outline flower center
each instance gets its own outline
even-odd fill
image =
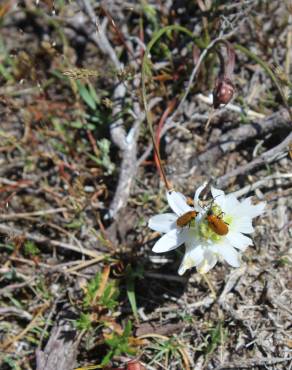
[[[210,240],[216,242],[218,242],[222,237],[213,231],[209,226],[207,219],[203,219],[205,220],[201,222],[199,230],[200,232],[200,236],[204,239]]]

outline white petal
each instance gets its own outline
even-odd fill
[[[222,245],[217,245],[216,248],[218,254],[229,264],[233,267],[239,267],[240,265],[239,255],[237,251],[230,245],[225,243],[222,243]]]
[[[197,245],[196,247],[191,247],[189,251],[189,254],[191,258],[195,261],[195,265],[198,265],[203,259],[203,249],[201,245]]]
[[[249,198],[246,198],[242,200],[241,201],[241,205],[244,206],[248,206],[252,205],[252,201],[251,203],[252,197],[247,197]]]
[[[195,247],[191,247],[187,246],[185,255],[181,264],[179,268],[178,273],[180,275],[184,275],[185,271],[193,267],[198,265],[202,262],[203,258],[203,251],[202,247],[199,245]]]
[[[251,202],[251,197],[242,201],[240,205],[240,213],[245,215],[246,216],[253,218],[258,216],[264,212],[264,209],[266,205],[266,202],[261,202],[256,205],[253,205]]]
[[[167,198],[170,208],[179,216],[180,216],[189,211],[193,210],[187,203],[186,199],[183,194],[173,191],[169,191],[171,192],[167,192]]]
[[[150,218],[147,226],[153,230],[163,233],[166,233],[175,228],[176,228],[176,225],[177,215],[173,213],[164,213],[166,214],[162,214],[156,215]]]
[[[170,231],[166,234],[161,237],[155,244],[152,250],[153,252],[157,253],[161,253],[169,251],[175,249],[184,243],[188,236],[188,230],[179,230],[175,229]]]
[[[255,230],[254,229],[252,225],[252,218],[246,216],[240,217],[236,217],[236,215],[232,221],[232,224],[230,229],[233,231],[244,233],[251,233]]]
[[[223,211],[225,207],[225,197],[226,199],[225,193],[221,190],[217,189],[213,187],[211,187],[211,192],[214,199],[214,202],[219,205],[222,209]]]
[[[249,246],[253,245],[253,240],[248,237],[238,232],[236,232],[230,231],[226,236],[226,238],[230,243],[232,246],[243,251]]]
[[[250,205],[248,208],[247,206],[245,212],[246,216],[248,216],[254,218],[260,215],[264,212],[264,208],[266,207],[266,202],[261,202],[256,205]]]
[[[236,216],[240,215],[240,216],[242,215],[240,207],[241,205],[237,198],[232,194],[230,194],[225,197],[225,203],[224,207],[221,207],[224,212],[228,215],[228,214]]]
[[[200,264],[197,267],[198,272],[202,274],[205,274],[215,266],[218,260],[218,259],[215,253],[214,253],[208,249],[204,251],[204,258]]]

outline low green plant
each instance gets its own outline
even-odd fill
[[[34,242],[30,241],[26,241],[24,244],[24,254],[25,256],[29,256],[31,257],[36,256],[40,254],[40,250],[39,249]]]
[[[83,313],[83,311],[80,315],[79,320],[78,318],[75,322],[75,325],[78,330],[83,331],[83,330],[88,331],[91,329],[92,329],[92,322],[91,315],[88,313]]]
[[[158,18],[157,14],[156,9],[153,5],[149,4],[148,3],[146,0],[143,0],[141,3],[142,11],[147,19],[148,19],[150,23],[151,23],[155,30],[159,29],[159,25]]]
[[[107,284],[100,297],[97,297],[97,294],[100,287],[102,276],[99,272],[94,278],[90,280],[86,288],[86,292],[83,303],[85,308],[91,307],[97,305],[99,305],[109,310],[113,310],[118,304],[117,300],[119,293],[119,291],[114,281],[109,281]]]
[[[81,312],[79,319],[75,320],[75,325],[77,329],[82,330],[88,331],[94,328],[98,324],[102,326],[107,324],[104,315],[102,319],[96,314],[92,314],[93,310],[97,312],[104,312],[104,310],[111,311],[116,307],[118,303],[117,299],[119,295],[119,291],[114,281],[108,281],[106,285],[99,295],[99,290],[101,286],[102,280],[102,274],[98,272],[95,277],[90,280],[85,288],[85,294],[83,300],[82,306],[83,312]]]
[[[113,333],[110,337],[105,340],[105,344],[110,348],[108,352],[101,362],[100,366],[106,366],[111,360],[114,356],[118,356],[123,354],[126,355],[134,355],[136,352],[135,348],[131,345],[130,341],[131,343],[132,324],[129,320],[125,326],[123,333],[120,335],[116,333]]]
[[[2,76],[6,82],[12,82],[15,80],[14,79],[11,73],[11,68],[13,64],[13,59],[10,57],[5,44],[4,43],[2,38],[0,38],[0,53],[1,57],[0,70],[0,76]],[[1,18],[0,21],[1,23]]]
[[[83,311],[75,322],[75,325],[78,330],[89,332],[92,336],[96,330],[102,330],[102,332],[108,332],[109,327],[116,327],[112,325],[112,315],[109,311],[113,311],[118,304],[117,299],[119,291],[114,281],[110,280],[105,281],[107,286],[103,287],[105,275],[102,273],[98,273],[88,283],[85,289],[85,294],[83,300]],[[131,343],[132,329],[132,323],[128,320],[122,333],[114,328],[112,334],[103,334],[105,338],[104,343],[109,349],[106,354],[102,359],[101,363],[97,368],[106,366],[114,356],[118,356],[122,354],[127,355],[132,355],[136,352],[134,347]],[[106,312],[108,310],[108,315]]]
[[[227,329],[224,328],[223,323],[222,321],[219,321],[217,325],[209,330],[208,340],[208,344],[206,348],[206,355],[209,356],[215,351],[217,347],[223,344],[228,334]]]
[[[100,152],[100,153],[99,157],[95,156],[96,155],[88,154],[91,160],[92,160],[100,166],[101,166],[106,170],[105,175],[110,175],[114,172],[115,168],[115,164],[111,161],[110,156],[110,146],[111,144],[109,140],[105,138],[102,139],[98,141],[97,140],[97,145]]]
[[[180,362],[181,358],[181,353],[180,353],[182,346],[177,342],[176,338],[171,338],[164,340],[160,339],[154,344],[150,345],[148,348],[157,353],[151,358],[153,359],[149,362],[149,366],[150,365],[158,362],[166,364],[165,363],[166,360],[168,364],[171,362],[179,359]]]
[[[104,106],[101,100],[106,96],[106,92],[101,92],[102,96],[98,96],[94,88],[91,83],[84,84],[80,80],[76,80],[76,84],[78,92],[82,100],[88,108],[86,112],[83,117],[82,123],[82,127],[88,130],[94,130],[98,126],[105,125],[109,122],[108,115],[109,112],[104,110]]]
[[[97,106],[100,102],[98,97],[92,85],[90,84],[88,84],[88,86],[85,85],[79,81],[76,82],[78,90],[78,91],[82,99],[88,107],[92,109],[94,112],[97,108]]]
[[[18,365],[17,360],[16,360],[11,356],[8,355],[6,356],[2,359],[2,363],[5,367],[5,365],[8,366],[7,369],[16,370],[21,370],[20,366]]]
[[[133,269],[131,265],[128,265],[126,269],[126,286],[128,299],[131,306],[132,311],[137,322],[139,321],[138,316],[138,312],[136,299],[135,288],[135,283],[136,279],[143,278],[143,267],[139,266],[138,268],[134,269]]]
[[[41,275],[37,281],[36,279],[36,283],[34,287],[31,287],[31,289],[35,291],[36,294],[40,297],[45,300],[49,300],[52,298],[52,294],[48,285],[48,283],[46,279],[42,276]]]

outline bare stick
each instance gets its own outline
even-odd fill
[[[271,130],[276,124],[281,124],[280,119],[282,116],[282,112],[276,113],[276,117],[271,116],[266,118],[263,114],[250,110],[244,110],[240,107],[230,103],[225,107],[217,110],[215,114],[209,118],[213,119],[214,117],[224,113],[227,110],[229,110],[237,112],[241,112],[248,116],[251,120],[258,119],[264,119],[263,124],[259,123],[261,131],[266,129]],[[171,122],[170,124],[164,125],[161,131],[160,137],[163,137],[167,131],[173,128],[184,128],[181,122]],[[152,141],[138,161],[139,165],[145,161],[151,153],[153,146]],[[240,131],[243,129],[248,132],[248,135],[252,134],[256,134],[256,130],[253,124],[251,122],[249,125],[241,126]],[[196,97],[200,100],[209,105],[212,105],[212,99],[202,94],[197,94]],[[204,122],[209,117],[204,115],[194,114],[190,119],[200,120]],[[244,140],[248,139],[251,136],[242,137],[241,132],[235,133],[237,136]],[[202,153],[201,158],[204,161],[205,154],[208,158],[209,154],[209,151]],[[216,151],[216,155],[221,155],[221,152],[216,150],[219,148],[214,148],[210,150]],[[283,125],[286,126],[286,116],[284,111],[283,116],[284,116]],[[232,135],[234,138],[234,132],[232,129]],[[226,140],[228,133],[224,136]],[[234,149],[230,147],[230,150]]]
[[[20,289],[26,286],[32,286],[36,283],[34,283],[35,278],[32,278],[26,281],[21,283],[17,283],[6,286],[5,287],[0,289],[0,296],[7,294],[11,291],[17,291],[15,290]]]
[[[64,212],[68,211],[67,208],[66,208],[62,207],[64,208],[59,208],[53,209],[43,210],[31,212],[22,213],[12,214],[1,214],[0,216],[0,220],[8,220],[21,219],[29,217],[38,216],[44,216],[52,214]]]
[[[245,266],[241,266],[241,267],[233,271],[228,277],[228,279],[222,292],[218,300],[219,305],[223,305],[227,294],[231,291],[238,282],[241,277],[246,273],[247,269],[247,267]]]
[[[10,227],[6,225],[2,224],[0,224],[0,233],[6,234],[10,236],[16,236],[20,235],[25,237],[27,239],[32,240],[38,243],[47,244],[65,249],[69,250],[95,258],[100,256],[100,254],[92,250],[92,251],[85,248],[81,246],[77,246],[62,242],[56,240],[52,240],[43,236],[35,234],[36,233],[30,233],[17,229],[14,227]]]
[[[0,316],[17,316],[27,320],[30,321],[32,320],[32,315],[28,312],[22,309],[21,309],[14,307],[0,307]]]
[[[262,155],[258,157],[249,163],[245,165],[243,165],[224,175],[217,179],[216,184],[218,187],[222,187],[226,186],[227,183],[230,178],[238,175],[246,173],[250,171],[261,164],[268,163],[274,160],[276,156],[277,156],[281,153],[287,151],[288,153],[288,147],[290,143],[292,140],[292,133],[290,133],[280,144],[262,154]]]
[[[276,129],[282,128],[285,129],[285,128],[290,129],[290,120],[289,115],[284,109],[258,122],[253,122],[249,124],[242,125],[238,128],[228,131],[227,133],[220,136],[220,140],[217,144],[210,143],[206,150],[201,154],[194,158],[191,162],[191,166],[196,166],[203,162],[213,162],[227,153],[233,151],[241,144],[247,140],[270,132]]]
[[[263,186],[268,182],[272,180],[275,180],[281,178],[283,179],[288,178],[286,179],[292,178],[292,173],[277,173],[279,174],[272,175],[265,177],[262,179],[251,184],[247,185],[241,189],[232,193],[235,197],[239,198],[246,194],[255,190]]]
[[[122,160],[119,179],[115,194],[109,208],[109,213],[110,217],[116,218],[119,211],[126,206],[130,192],[133,181],[138,168],[137,161],[137,142],[140,130],[140,126],[144,119],[144,114],[138,113],[139,115],[129,133],[125,138],[124,141],[120,135],[117,135],[117,130],[111,126],[111,135],[113,139],[116,138],[116,143],[123,140],[123,143],[124,144],[118,145],[122,152]],[[136,103],[135,105],[138,112],[140,109]]]
[[[243,108],[237,105],[230,103],[228,103],[228,104],[219,110],[217,110],[215,115],[213,116],[218,115],[224,110],[228,110],[244,114],[252,119],[262,119],[266,117],[263,113],[259,113],[250,109]],[[212,106],[213,102],[213,101],[212,97],[206,96],[202,94],[197,94],[196,97],[199,100],[211,106]]]
[[[276,357],[273,357],[269,358],[257,358],[245,360],[241,360],[240,362],[232,362],[226,363],[215,368],[215,370],[229,370],[227,369],[233,370],[238,369],[236,370],[245,369],[249,369],[257,367],[261,367],[263,366],[281,364],[279,363],[287,362],[292,360],[292,357],[282,358]]]

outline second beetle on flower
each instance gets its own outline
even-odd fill
[[[252,240],[244,234],[249,234],[253,232],[252,219],[262,214],[265,206],[265,201],[256,205],[252,205],[251,198],[247,198],[240,202],[233,194],[226,195],[223,191],[211,187],[211,191],[213,199],[204,208],[200,203],[199,198],[201,191],[205,188],[205,184],[198,188],[195,194],[193,207],[190,206],[183,194],[173,191],[167,192],[167,197],[168,203],[173,213],[160,214],[152,217],[149,221],[149,227],[154,230],[165,234],[154,244],[153,252],[160,253],[170,251],[184,244],[186,248],[184,257],[178,272],[181,276],[188,269],[195,267],[201,273],[207,273],[210,269],[214,267],[218,260],[224,260],[234,267],[240,267],[240,253],[244,252],[247,247],[253,244]]]

